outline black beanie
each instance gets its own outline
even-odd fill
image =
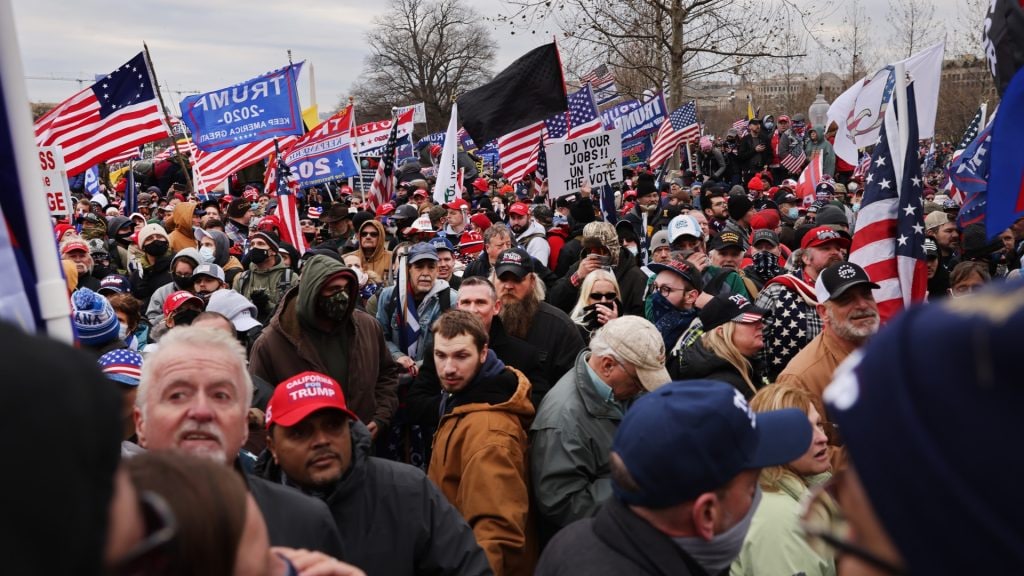
[[[638,198],[639,197],[658,192],[654,182],[654,175],[647,173],[642,173],[637,176],[636,189]]]
[[[728,215],[734,220],[739,220],[753,208],[753,202],[745,195],[734,195],[729,197],[728,202]]]

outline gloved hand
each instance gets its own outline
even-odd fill
[[[258,313],[261,317],[270,308],[270,298],[266,291],[261,289],[253,291],[250,296],[250,299],[257,308]]]

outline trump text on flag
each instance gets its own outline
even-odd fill
[[[547,156],[549,192],[550,197],[555,198],[577,192],[583,185],[600,186],[622,182],[621,162],[622,148],[621,133],[617,130],[593,134],[561,142],[553,142],[544,148]]]
[[[39,150],[39,159],[43,185],[47,198],[47,202],[51,216],[58,217],[68,216],[70,201],[70,192],[62,153],[57,146],[41,146]]]

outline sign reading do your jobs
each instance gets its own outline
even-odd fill
[[[600,186],[622,182],[622,171],[621,156],[622,152],[621,131],[617,130],[597,133],[564,141],[553,141],[545,147],[548,170],[549,197],[555,198],[578,192],[583,185]]]

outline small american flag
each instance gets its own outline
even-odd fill
[[[396,184],[395,180],[394,169],[396,146],[399,122],[394,121],[388,139],[382,152],[382,156],[366,199],[369,211],[374,211],[382,204],[389,201],[394,193]]]
[[[581,83],[591,86],[593,90],[593,95],[597,105],[603,105],[618,98],[618,94],[614,76],[610,71],[606,64],[602,64],[589,73],[581,77]]]
[[[590,85],[585,85],[584,87],[568,96],[568,112],[557,114],[546,120],[547,137],[553,139],[567,138],[571,139],[603,131],[603,122],[596,107]]]
[[[855,177],[865,177],[869,171],[871,163],[871,154],[864,154],[861,159],[861,160],[855,168],[853,175]]]
[[[886,122],[881,129],[878,143],[873,151],[871,168],[865,179],[865,192],[850,252],[849,260],[862,266],[872,280],[881,286],[873,292],[882,321],[886,321],[904,307],[925,297],[927,285],[927,272],[923,243],[925,239],[922,197],[922,179],[916,144],[918,140],[917,115],[912,83],[904,96],[908,104],[908,118],[904,120],[910,143],[903,160],[902,174],[896,175],[888,132],[897,125]]]
[[[740,133],[741,136],[746,133],[749,121],[747,118],[741,118],[733,123],[731,127],[733,129]]]
[[[302,233],[297,203],[293,188],[297,187],[297,182],[291,176],[290,168],[286,165],[279,149],[274,151],[277,162],[278,186],[276,215],[282,224],[281,233],[281,240],[295,246],[300,255],[307,249],[305,238]]]
[[[541,121],[529,125],[497,139],[501,166],[504,177],[512,184],[520,183],[530,173],[536,169],[539,152],[539,147],[545,127],[545,122]]]
[[[805,152],[801,149],[798,154],[788,154],[780,161],[780,165],[790,173],[794,174],[799,173],[807,159]]]
[[[54,108],[35,123],[36,142],[38,146],[60,145],[62,149],[68,175],[75,175],[95,164],[145,143],[168,137],[169,133],[153,84],[150,65],[144,53],[140,52],[125,64]]]
[[[698,139],[700,135],[700,129],[696,117],[696,106],[693,100],[670,113],[668,122],[663,122],[659,130],[648,162],[652,168],[656,168],[672,155],[677,147],[684,142]]]

